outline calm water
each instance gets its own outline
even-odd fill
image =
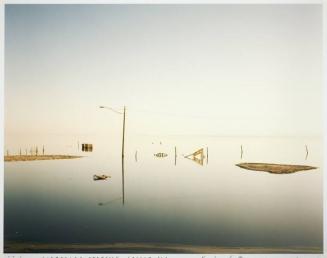
[[[122,172],[120,154],[120,146],[118,139],[111,143],[94,141],[94,152],[82,154],[87,156],[82,159],[5,163],[5,197],[4,201],[5,231],[4,236],[5,242],[73,243],[148,243],[181,244],[229,247],[317,247],[322,249],[323,237],[323,169],[322,142],[320,138],[275,138],[165,137],[142,137],[135,139],[127,138],[124,177],[124,188],[122,184]],[[240,162],[263,162],[311,165],[319,168],[314,170],[285,175],[278,175],[241,169],[234,165]],[[201,148],[209,147],[209,160],[204,160],[203,166],[182,157]],[[61,145],[57,142],[58,147],[55,153],[81,154],[75,142]],[[93,174],[106,174],[112,177],[106,181],[92,181]],[[157,158],[152,154],[162,152],[169,154],[166,158]],[[242,143],[244,151],[242,160],[239,151]],[[309,154],[306,160],[305,145],[309,146]],[[174,151],[177,146],[176,166]],[[135,150],[139,152],[135,161]]]

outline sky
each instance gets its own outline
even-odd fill
[[[230,135],[285,135],[290,136],[323,135],[322,44],[321,5],[92,5],[6,5],[5,9],[5,138],[7,142],[18,134],[22,137],[40,134],[99,134],[109,132],[115,133],[121,130],[122,116],[109,110],[99,109],[100,104],[121,110],[124,104],[127,108],[126,125],[129,134],[179,135],[190,134],[225,136]]]

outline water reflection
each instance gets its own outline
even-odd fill
[[[99,202],[98,205],[100,206],[104,206],[110,204],[114,202],[123,199],[120,197],[116,198],[115,198],[106,202]]]
[[[191,160],[192,160],[198,164],[202,166],[203,166],[204,160],[204,158],[195,158],[197,157],[190,158],[186,157]]]
[[[123,206],[125,202],[125,191],[124,176],[124,156],[122,156],[122,202]]]
[[[293,139],[247,139],[201,138],[195,143],[187,138],[180,142],[174,140],[162,142],[169,147],[160,150],[150,144],[146,149],[140,145],[148,138],[130,145],[131,154],[122,159],[119,154],[107,155],[107,146],[99,146],[87,159],[28,162],[5,163],[5,241],[40,242],[70,244],[74,241],[81,243],[150,243],[154,241],[163,244],[168,242],[172,244],[215,245],[227,246],[233,245],[248,247],[258,245],[269,248],[272,242],[276,247],[295,246],[322,247],[322,168],[319,143],[310,141],[304,142]],[[249,157],[243,155],[243,160],[251,157],[257,161],[267,161],[288,164],[301,164],[305,155],[305,143],[310,147],[310,162],[321,169],[285,176],[244,170],[234,165],[240,157],[240,145],[249,146]],[[178,155],[184,156],[199,149],[194,147],[204,146],[201,155],[187,157],[195,163],[182,158],[177,168],[177,147],[173,150],[175,146],[179,146]],[[112,180],[95,183],[92,179],[95,170],[112,176]],[[162,150],[175,157],[158,161],[152,154]],[[204,166],[208,161],[208,147],[202,144],[210,140],[211,166]],[[126,200],[125,185],[125,166],[127,167],[128,205],[124,205]],[[136,150],[143,153],[141,161],[135,164],[134,156]]]
[[[96,181],[101,180],[105,180],[109,178],[110,178],[110,176],[104,175],[93,175],[93,180]]]

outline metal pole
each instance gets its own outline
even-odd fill
[[[124,158],[124,146],[125,132],[125,119],[126,111],[126,107],[124,106],[123,121],[123,130],[122,145],[122,158]]]

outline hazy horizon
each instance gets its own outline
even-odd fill
[[[92,252],[105,253],[196,252],[216,253],[323,253],[323,196],[324,158],[323,147],[322,28],[322,5],[261,5],[255,4],[173,5],[129,4],[101,5],[18,5],[5,5],[5,100],[4,215],[4,249],[6,253]],[[122,139],[123,116],[109,109],[121,110],[126,105],[126,131]]]
[[[191,135],[323,135],[322,92],[322,60],[321,5],[315,5],[14,5],[6,4],[5,9],[5,142],[16,140],[11,135],[56,134],[99,134],[110,133],[114,135],[120,134],[122,117],[107,110],[97,108],[102,105],[118,108],[127,105],[127,129],[129,134],[180,135],[184,134]]]

